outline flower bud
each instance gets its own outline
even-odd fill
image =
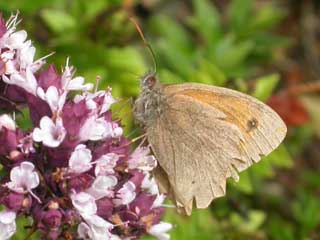
[[[5,196],[3,200],[3,204],[9,209],[15,211],[19,211],[23,206],[24,198],[25,200],[24,194],[12,192],[11,192],[6,196]]]

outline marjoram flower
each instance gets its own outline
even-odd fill
[[[25,217],[31,218],[32,231],[36,230],[42,239],[83,239],[104,240],[137,239],[146,234],[154,236],[161,240],[169,239],[168,231],[172,228],[172,224],[160,222],[164,210],[163,203],[165,196],[161,194],[151,174],[157,163],[148,146],[139,146],[131,153],[130,142],[123,134],[120,118],[113,121],[111,107],[117,100],[111,95],[111,88],[99,91],[92,91],[94,85],[86,82],[82,76],[75,76],[74,67],[70,66],[68,59],[60,74],[52,64],[46,65],[45,61],[48,56],[35,60],[36,49],[24,30],[17,31],[18,15],[12,15],[6,23],[0,15],[0,106],[5,114],[0,114],[0,161],[4,174],[0,179],[0,203],[4,209],[0,212],[0,240],[10,239],[16,231],[16,218]],[[18,123],[31,119],[31,128],[27,130],[21,128]],[[30,115],[16,114],[16,109]]]

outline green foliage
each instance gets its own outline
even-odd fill
[[[287,41],[283,38],[277,37],[267,31],[271,28],[285,16],[284,11],[278,9],[271,5],[268,5],[257,12],[253,8],[251,1],[247,0],[233,1],[229,7],[229,20],[225,25],[221,21],[222,17],[218,10],[207,0],[201,1],[193,1],[194,13],[192,16],[188,17],[184,24],[188,25],[194,32],[186,31],[181,25],[172,19],[162,15],[156,16],[151,20],[150,27],[153,33],[159,36],[155,44],[160,63],[182,78],[186,81],[194,81],[208,83],[208,78],[204,77],[194,78],[200,70],[204,62],[209,62],[215,68],[220,70],[229,78],[240,77],[244,78],[249,76],[256,72],[257,64],[257,60],[267,63],[270,59],[272,51],[270,50],[283,45]],[[273,44],[261,44],[261,41],[269,42],[269,39],[277,39],[276,41],[272,40]],[[211,77],[211,83],[215,85],[215,78]]]
[[[255,80],[255,84],[256,84],[255,90],[252,94],[253,96],[262,101],[266,101],[271,95],[273,91],[280,79],[280,76],[277,74],[271,74],[273,75],[269,75],[261,77]]]
[[[286,11],[270,1],[258,8],[253,0],[232,0],[223,11],[208,0],[192,0],[192,5],[187,14],[181,18],[167,14],[165,10],[157,9],[143,23],[144,31],[156,54],[159,78],[165,83],[197,82],[219,86],[232,87],[252,95],[265,102],[281,84],[281,76],[272,69],[273,74],[264,70],[266,66],[272,65],[274,61],[274,53],[280,48],[287,48],[290,43],[289,39],[276,35],[273,31],[286,15]],[[171,234],[173,240],[186,240],[263,239],[280,240],[311,239],[310,235],[319,229],[320,220],[317,214],[320,210],[319,202],[312,192],[319,190],[320,175],[311,170],[295,171],[294,178],[299,180],[302,186],[293,181],[286,185],[280,185],[279,174],[285,174],[294,168],[294,157],[303,152],[306,146],[311,140],[315,126],[306,125],[302,127],[290,130],[289,139],[274,152],[246,171],[240,174],[240,180],[237,184],[232,180],[228,182],[227,196],[214,202],[211,209],[194,211],[190,218],[177,215],[173,210],[168,210],[165,219],[176,225]],[[77,74],[84,76],[89,82],[95,82],[97,74],[101,77],[100,88],[112,87],[114,95],[125,99],[137,95],[139,91],[139,77],[152,68],[151,58],[129,19],[130,14],[121,7],[123,3],[119,0],[73,0],[69,1],[57,0],[42,0],[28,1],[16,0],[6,1],[0,0],[0,7],[6,16],[19,8],[23,19],[21,28],[26,29],[37,48],[39,57],[55,51],[55,55],[48,59],[59,67],[65,65],[66,58],[70,56],[70,62],[77,67]],[[116,115],[123,119],[129,133],[132,129],[132,120],[130,114],[130,105],[124,101],[115,106]],[[26,232],[22,226],[28,225],[25,219],[19,222],[19,232],[14,239],[24,239]],[[31,123],[19,121],[21,115],[17,114],[18,124],[26,130]],[[317,101],[306,99],[310,105],[317,105]],[[316,119],[320,115],[316,112],[311,116]],[[303,190],[287,192],[298,187]]]
[[[314,228],[320,224],[320,215],[318,214],[320,210],[320,204],[319,199],[315,197],[304,192],[303,192],[299,194],[297,200],[293,202],[293,214],[298,223],[300,227],[299,231],[299,235],[302,237],[307,236],[307,234],[311,232]]]

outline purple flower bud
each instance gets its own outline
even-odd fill
[[[96,147],[93,152],[93,159],[99,159],[100,157],[109,153],[114,153],[120,156],[122,156],[117,163],[120,164],[124,162],[126,158],[129,154],[130,150],[130,144],[129,140],[123,137],[122,136],[119,140],[115,141],[112,139],[106,139],[101,145]]]
[[[0,13],[0,39],[7,31],[6,25],[5,21],[2,16],[2,13]]]
[[[94,180],[94,177],[88,174],[83,174],[79,175],[75,175],[70,178],[69,183],[69,187],[70,191],[72,189],[76,191],[76,192],[80,192],[85,190],[89,188],[92,184]]]
[[[43,213],[42,221],[45,226],[49,229],[51,229],[59,227],[61,225],[62,215],[60,211],[56,209],[49,209],[48,211]]]
[[[164,213],[165,209],[164,207],[157,207],[159,208],[154,208],[152,211],[153,216],[152,223],[153,224],[158,224],[160,221]]]
[[[24,200],[25,199],[24,194],[12,192],[11,191],[8,195],[3,198],[3,204],[9,209],[14,211],[18,211],[22,208]]]
[[[42,117],[44,116],[48,116],[51,117],[52,115],[49,105],[44,101],[42,99],[38,98],[31,94],[27,94],[27,100],[28,106],[30,110],[30,117],[32,122],[34,126],[38,126]]]
[[[53,240],[57,240],[59,237],[61,233],[61,229],[57,228],[53,229],[51,229],[48,233],[44,233],[47,235],[47,239]]]
[[[144,193],[140,193],[137,197],[130,205],[130,210],[135,213],[139,216],[144,216],[150,213],[151,208],[156,197],[155,195],[152,195]]]
[[[3,126],[0,130],[0,155],[8,156],[12,151],[16,150],[18,144],[21,137],[20,131],[17,129],[16,131],[10,130],[4,127]]]
[[[73,148],[71,147],[65,147],[61,146],[57,148],[48,148],[47,151],[48,164],[53,168],[67,168],[68,166],[68,161],[70,157],[72,152],[73,152]]]
[[[134,183],[136,187],[136,192],[139,192],[141,188],[140,189],[141,184],[145,177],[145,173],[144,175],[143,172],[136,170],[132,171],[131,170],[132,178],[131,176],[130,181]]]
[[[98,215],[103,218],[107,220],[108,219],[112,216],[113,211],[114,207],[114,205],[110,199],[106,197],[104,198],[102,198],[96,201],[97,207],[97,215]]]
[[[6,70],[6,66],[5,62],[1,59],[0,60],[0,75],[1,75],[5,74]]]
[[[88,115],[90,111],[87,109],[86,103],[84,100],[77,103],[70,102],[65,104],[62,111],[63,113],[62,117],[64,126],[66,130],[68,135],[72,138],[73,138],[77,139],[81,126],[84,124],[88,117]]]
[[[21,88],[17,87],[17,86],[5,84],[4,82],[0,81],[0,96],[4,97],[1,99],[0,100],[0,108],[15,110],[15,105],[12,103],[21,103],[26,101],[26,91]],[[2,66],[2,70],[0,66],[1,71],[5,70],[4,67],[5,66]],[[1,62],[1,58],[0,60]]]
[[[41,71],[38,77],[38,85],[46,91],[51,86],[53,86],[60,90],[61,86],[61,76],[58,74],[56,69],[54,65],[52,64],[50,64],[48,68],[48,69]]]

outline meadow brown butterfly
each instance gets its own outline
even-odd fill
[[[159,164],[154,174],[161,191],[167,194],[176,205],[190,215],[194,202],[197,208],[207,208],[213,199],[225,195],[227,178],[232,177],[238,181],[238,173],[244,170],[278,147],[286,135],[286,126],[280,117],[268,106],[254,98],[245,94],[229,89],[202,84],[192,83],[165,85],[161,84],[154,73],[150,73],[141,78],[141,92],[134,105],[133,112],[136,121],[144,127],[148,141]],[[145,42],[142,33],[138,30]]]

